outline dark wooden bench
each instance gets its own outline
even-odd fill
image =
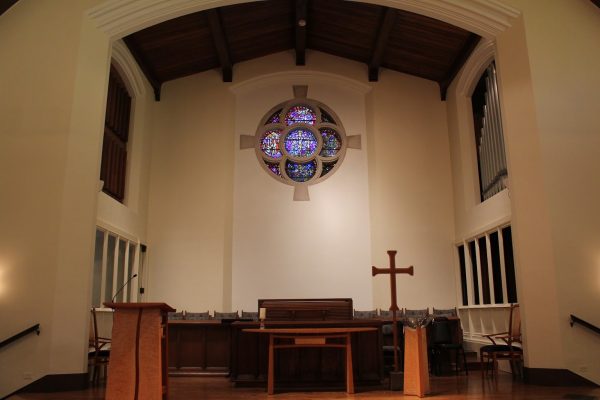
[[[337,320],[353,320],[353,306],[352,299],[348,298],[333,298],[331,299],[258,299],[258,309],[265,308],[267,321],[271,320],[278,321],[314,321]]]

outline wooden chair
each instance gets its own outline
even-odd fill
[[[431,368],[434,373],[438,375],[441,374],[441,353],[455,351],[455,368],[456,374],[458,374],[459,368],[459,353],[462,353],[463,365],[466,375],[468,375],[468,370],[464,348],[463,346],[462,335],[453,335],[452,333],[451,322],[445,317],[439,317],[434,319],[430,326],[430,348],[432,357]]]
[[[494,344],[484,346],[480,348],[480,359],[482,376],[486,374],[490,361],[493,365],[492,376],[497,376],[498,368],[498,360],[509,360],[514,377],[516,369],[521,376],[521,368],[523,360],[523,352],[522,347],[513,346],[515,343],[522,344],[521,335],[521,327],[520,310],[518,304],[512,304],[510,308],[509,325],[508,331],[483,336],[488,338]],[[499,344],[495,340],[501,340],[506,344]]]
[[[238,311],[232,312],[220,312],[214,311],[213,318],[213,319],[222,320],[234,320],[239,319],[239,316]]]
[[[393,323],[386,323],[382,325],[382,347],[384,367],[384,371],[386,374],[394,370],[394,352],[393,329]],[[397,322],[398,332],[398,346],[397,348],[398,354],[399,367],[402,371],[404,367],[403,359],[404,361],[403,346],[404,341],[403,330],[403,326],[400,316]]]
[[[89,345],[90,351],[88,354],[88,367],[92,369],[92,382],[97,383],[100,378],[100,367],[102,369],[105,377],[107,373],[107,368],[110,356],[110,348],[111,339],[109,338],[100,337],[98,331],[98,327],[96,313],[96,309],[92,307],[91,312],[90,324]]]

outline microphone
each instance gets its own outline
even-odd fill
[[[123,290],[129,283],[133,278],[137,277],[137,273],[128,278],[128,279],[119,289],[112,298],[110,302],[114,302],[115,299]]]

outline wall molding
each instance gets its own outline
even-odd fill
[[[456,89],[457,95],[470,98],[481,76],[487,67],[496,57],[496,45],[494,40],[485,39],[480,42],[464,65],[457,80]]]
[[[32,383],[17,391],[17,392],[32,393],[34,392],[39,393],[44,393],[68,391],[75,391],[87,389],[89,386],[88,372],[83,373],[59,374],[46,375]]]
[[[250,0],[109,0],[89,10],[87,14],[99,29],[107,34],[111,39],[116,40],[134,32],[167,20],[202,10],[247,2]],[[519,10],[509,6],[498,0],[476,1],[470,0],[367,0],[363,2],[401,9],[434,18],[460,27],[488,38],[495,37],[512,25],[512,21],[520,15]]]
[[[132,97],[137,98],[145,96],[146,91],[145,86],[145,77],[141,72],[135,60],[122,40],[119,40],[112,43],[111,59],[112,59],[114,65],[122,76],[125,84],[131,92]]]
[[[587,386],[598,387],[599,385],[567,369],[534,368],[524,367],[524,382],[527,384],[546,386]]]

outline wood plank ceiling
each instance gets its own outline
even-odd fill
[[[369,81],[377,81],[381,67],[435,81],[439,84],[441,97],[445,101],[447,88],[480,39],[478,35],[438,20],[405,11],[371,4],[338,0],[267,0],[206,10],[167,21],[129,35],[124,40],[154,89],[156,100],[160,99],[161,83],[216,68],[222,69],[223,81],[230,82],[233,78],[233,65],[244,61],[287,50],[295,50],[296,65],[305,65],[305,49],[311,49],[365,63]]]

